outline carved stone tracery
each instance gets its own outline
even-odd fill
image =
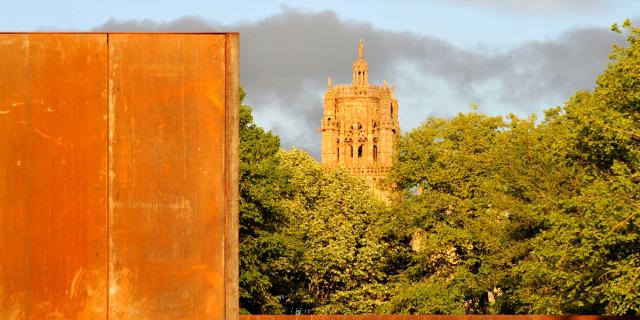
[[[324,97],[324,116],[322,124],[322,162],[325,168],[344,167],[352,174],[362,176],[372,185],[385,175],[390,165],[393,152],[393,143],[400,130],[397,117],[398,103],[394,96],[394,89],[384,81],[382,86],[371,85],[368,81],[368,64],[364,59],[363,44],[361,41],[358,46],[358,58],[353,64],[352,83],[344,85],[333,85],[332,81],[328,79],[328,89]]]

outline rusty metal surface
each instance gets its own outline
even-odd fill
[[[637,319],[640,317],[612,316],[586,315],[564,315],[560,316],[550,315],[412,315],[387,314],[383,315],[240,315],[239,320],[612,320]]]
[[[118,34],[109,36],[110,79],[109,105],[111,151],[109,172],[112,179],[109,190],[110,212],[110,244],[109,318],[187,319],[224,317],[225,276],[224,272],[225,194],[225,35],[166,35],[162,37],[145,34]]]
[[[0,34],[0,253],[0,319],[237,319],[237,154],[238,34],[25,34]]]
[[[73,319],[90,319],[105,318],[106,312],[107,237],[106,222],[107,187],[106,168],[107,159],[106,78],[107,58],[106,35],[37,35],[0,35],[0,319],[40,319],[61,317]]]
[[[225,257],[226,277],[225,285],[226,289],[225,297],[226,313],[229,319],[237,319],[239,312],[239,270],[239,167],[239,94],[239,33],[227,34],[225,51],[226,59],[225,67],[226,79],[226,95],[225,99],[226,109],[226,162],[225,166],[226,184],[226,222]]]

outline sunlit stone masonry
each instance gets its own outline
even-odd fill
[[[398,102],[394,95],[393,87],[388,86],[385,80],[382,86],[368,84],[368,64],[363,58],[363,44],[360,40],[358,47],[358,58],[353,64],[353,76],[351,84],[333,86],[330,77],[328,81],[328,89],[324,96],[324,115],[321,122],[322,142],[322,164],[327,169],[338,167],[346,168],[351,174],[364,177],[369,185],[374,186],[387,172],[391,164],[395,137],[400,131],[398,120]]]

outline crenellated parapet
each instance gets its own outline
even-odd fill
[[[370,85],[364,87],[360,87],[351,85],[337,85],[335,86],[329,87],[327,93],[325,93],[325,98],[328,95],[335,98],[353,97],[364,96],[372,97],[381,99],[382,98],[393,98],[393,89],[389,87]]]

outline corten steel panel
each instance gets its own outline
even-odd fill
[[[580,315],[565,315],[561,316],[551,315],[416,315],[396,314],[372,315],[367,315],[244,315],[239,317],[240,320],[623,320],[638,317],[616,316]]]
[[[182,34],[157,35],[145,34],[111,34],[109,40],[110,79],[109,98],[110,182],[109,195],[109,239],[110,243],[109,318],[180,319],[223,319],[227,309],[225,297],[227,293],[225,267],[226,252],[227,206],[225,175],[229,173],[225,159],[227,146],[225,102],[226,70],[226,35]]]
[[[238,34],[23,34],[0,34],[0,253],[0,319],[238,319],[238,192],[237,188],[238,134]]]
[[[107,36],[98,34],[0,34],[0,319],[106,319],[107,249],[107,103]]]

